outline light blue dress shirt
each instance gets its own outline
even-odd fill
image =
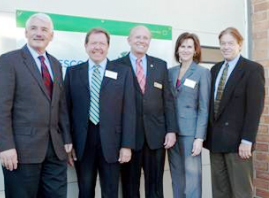
[[[237,63],[240,57],[240,54],[232,60],[230,61],[225,61],[220,70],[216,79],[215,87],[214,98],[215,100],[216,98],[218,87],[220,80],[222,74],[226,64],[227,62],[229,66],[228,68],[227,77],[225,84],[225,86],[229,78]]]
[[[132,65],[132,67],[135,73],[136,73],[136,63],[137,57],[135,57],[130,51],[129,56],[130,60]],[[145,77],[147,74],[147,59],[145,54],[141,59],[142,61],[142,66]]]
[[[53,82],[53,72],[51,68],[50,62],[46,54],[47,53],[45,53],[41,55],[40,55],[31,47],[27,44],[27,46],[29,50],[29,51],[34,59],[38,69],[40,72],[41,74],[41,62],[39,58],[37,57],[42,56],[44,56],[45,60],[45,63],[47,67],[51,77],[51,78]]]
[[[99,65],[100,67],[99,66],[99,70],[101,77],[101,82],[103,79],[107,63],[107,59],[105,59],[100,63],[98,64],[94,63],[89,57],[88,64],[88,68],[89,84],[91,88],[91,83],[92,85],[91,81],[94,68],[93,69],[94,65]]]

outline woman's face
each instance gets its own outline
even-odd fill
[[[195,53],[194,41],[191,39],[185,39],[179,47],[178,50],[179,58],[180,62],[186,62],[193,61],[193,57]]]

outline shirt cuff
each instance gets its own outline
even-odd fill
[[[252,145],[252,142],[251,142],[247,140],[242,139],[241,142],[243,144]]]
[[[196,140],[198,140],[202,142],[204,141],[204,140],[200,138],[196,138]]]

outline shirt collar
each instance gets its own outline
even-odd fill
[[[230,68],[230,65],[232,67],[236,65],[240,57],[240,54],[238,54],[234,59],[229,61],[225,60],[224,66],[225,65],[226,65],[227,62]]]
[[[106,58],[101,62],[98,64],[96,64],[93,60],[89,58],[88,62],[89,66],[89,70],[90,68],[92,71],[93,67],[93,66],[98,65],[99,65],[102,70],[105,70],[107,63],[107,58]]]
[[[45,58],[46,59],[47,59],[46,52],[40,55],[41,54],[38,54],[36,50],[27,44],[27,46],[30,52],[34,59],[35,57],[36,59],[40,56],[44,56]]]
[[[137,58],[131,51],[129,55],[129,56],[131,60],[132,61],[136,62]],[[146,55],[145,55],[141,58],[142,62],[142,63],[146,63]]]

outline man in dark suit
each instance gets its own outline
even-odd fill
[[[141,168],[143,167],[145,179],[145,190],[146,198],[163,198],[163,179],[165,156],[165,149],[171,148],[177,139],[175,133],[178,132],[178,128],[176,118],[174,100],[169,86],[167,64],[163,60],[146,55],[151,39],[151,34],[148,28],[144,26],[136,26],[131,30],[128,38],[128,42],[131,47],[131,51],[126,57],[116,60],[117,63],[121,63],[125,65],[133,71],[133,77],[135,89],[136,109],[136,135],[135,139],[136,143],[135,149],[132,156],[131,162],[122,166],[122,180],[123,198],[137,198],[141,196],[139,191],[140,185]]]
[[[263,109],[265,92],[264,85],[265,84],[263,67],[257,63],[249,60],[241,56],[240,52],[242,48],[243,38],[237,29],[231,27],[222,31],[219,36],[220,49],[225,61],[216,64],[211,70],[212,78],[212,86],[210,107],[209,124],[208,128],[207,139],[204,146],[210,150],[211,169],[213,192],[213,198],[225,198],[229,197],[238,198],[252,198],[253,186],[252,180],[253,176],[252,153],[258,128],[260,117]]]
[[[95,194],[95,187],[97,176],[97,172],[99,173],[102,195],[103,198],[118,198],[118,193],[119,173],[120,163],[128,162],[131,158],[131,150],[135,145],[135,106],[133,80],[130,68],[117,64],[113,64],[106,58],[108,51],[110,39],[109,35],[105,30],[98,28],[94,28],[87,33],[85,41],[85,49],[89,57],[88,61],[73,67],[67,69],[65,84],[68,104],[71,122],[71,133],[73,138],[74,146],[73,158],[77,158],[75,165],[78,177],[79,193],[79,198],[94,198]]]
[[[63,88],[61,65],[55,58],[46,52],[46,48],[53,36],[53,24],[49,16],[41,13],[33,14],[27,21],[25,33],[28,43],[21,49],[4,54],[0,58],[0,134],[0,157],[3,169],[6,198],[40,198],[44,197],[61,198],[65,198],[67,193],[67,156],[66,152],[70,152],[72,148],[66,104],[65,96]]]

